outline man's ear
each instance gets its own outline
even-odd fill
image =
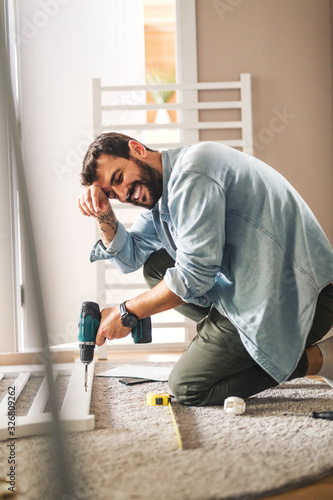
[[[141,158],[141,159],[146,157],[147,151],[145,147],[142,144],[135,140],[131,140],[128,142],[128,146],[130,150],[130,154],[135,157],[137,158]]]

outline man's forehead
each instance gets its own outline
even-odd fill
[[[107,168],[112,168],[112,167],[116,162],[119,158],[110,155],[102,154],[97,158],[96,162],[97,164],[97,169],[99,170]]]
[[[120,158],[109,155],[102,154],[99,157],[96,161],[97,166],[96,171],[96,177],[98,181],[105,180],[105,176],[111,177],[109,176],[119,168],[119,163]]]

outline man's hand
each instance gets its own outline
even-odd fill
[[[126,301],[126,309],[131,313],[137,315],[139,319],[145,318],[152,315],[175,307],[183,303],[182,299],[171,291],[167,286],[163,280],[150,290],[130,300]],[[105,342],[105,338],[109,339],[124,338],[130,333],[131,329],[123,326],[120,317],[120,309],[118,305],[117,307],[106,308],[101,311],[101,320],[95,341],[97,345],[101,345]]]
[[[85,188],[78,198],[78,207],[82,214],[86,216],[98,217],[101,212],[107,212],[110,207],[109,199],[101,188],[92,185]]]
[[[117,225],[118,225],[116,217],[112,209],[109,199],[103,190],[96,186],[91,185],[86,187],[80,195],[78,199],[78,207],[82,214],[86,216],[90,216],[95,218],[97,223],[98,229],[103,243],[106,249],[108,247],[114,238],[117,230]]]
[[[110,308],[106,308],[101,311],[101,320],[99,328],[97,333],[95,343],[99,346],[104,344],[106,338],[110,340],[125,337],[131,332],[131,328],[125,327],[122,324],[120,316],[120,311],[119,307],[112,307]]]

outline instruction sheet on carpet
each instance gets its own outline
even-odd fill
[[[164,367],[164,366],[142,366],[128,364],[124,364],[124,365],[111,369],[101,373],[97,374],[97,376],[104,377],[126,377],[147,379],[148,380],[164,382],[168,380],[169,375],[173,367],[169,365]]]

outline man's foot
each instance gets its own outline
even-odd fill
[[[332,388],[333,386],[333,336],[316,344],[320,351],[322,355],[323,359],[323,363],[321,368],[319,372],[318,371],[318,376],[322,377]]]

